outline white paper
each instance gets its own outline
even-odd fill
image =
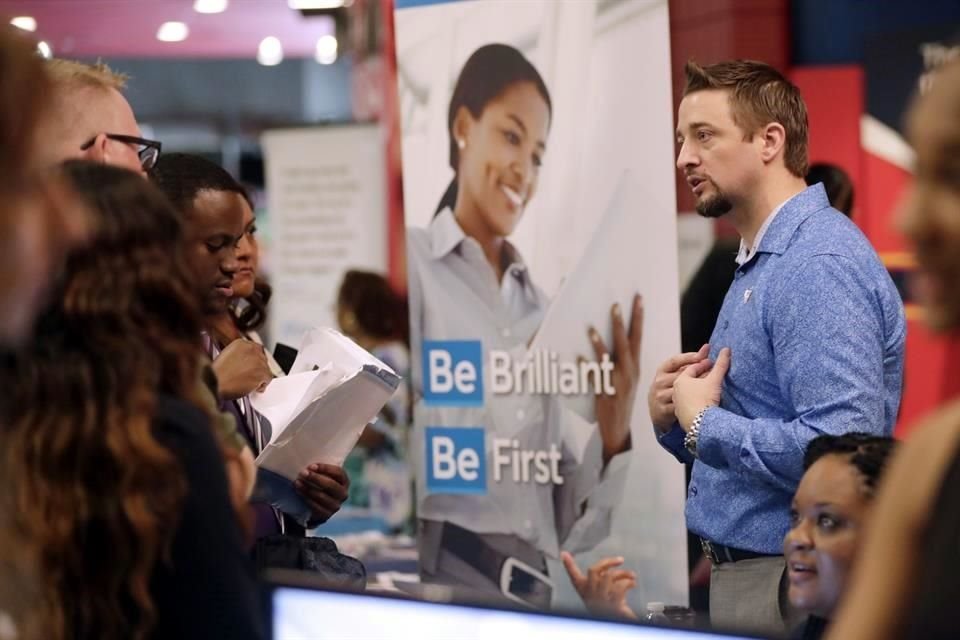
[[[256,459],[258,465],[292,480],[310,463],[325,463],[339,466],[356,444],[365,426],[372,421],[396,390],[400,378],[390,368],[341,334],[331,329],[313,329],[305,336],[302,348],[290,375],[273,380],[262,393],[251,394],[253,408],[269,420],[273,428],[270,442]]]
[[[390,371],[389,367],[342,334],[330,328],[315,328],[306,333],[303,339],[296,359],[290,370],[290,374],[294,374],[312,370],[317,367],[321,368],[331,363],[337,363],[342,366],[361,367],[367,364]]]

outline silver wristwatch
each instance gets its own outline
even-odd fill
[[[711,404],[699,411],[694,418],[692,422],[689,430],[685,436],[683,442],[684,446],[692,455],[697,456],[697,443],[702,422],[705,414],[711,407]]]

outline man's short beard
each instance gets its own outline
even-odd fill
[[[696,210],[699,215],[708,218],[718,218],[726,214],[732,210],[733,205],[729,198],[711,181],[715,190],[715,195],[698,201],[696,205]]]

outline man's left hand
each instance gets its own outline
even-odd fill
[[[306,502],[312,511],[311,522],[314,526],[325,522],[337,512],[348,496],[349,478],[341,467],[327,464],[315,463],[310,465],[301,472],[294,484],[297,491]]]
[[[688,432],[697,413],[706,407],[719,405],[723,380],[730,366],[731,353],[729,348],[723,348],[714,364],[708,358],[688,367],[677,377],[673,387],[673,396],[677,420],[684,431]]]

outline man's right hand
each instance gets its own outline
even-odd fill
[[[673,385],[680,373],[689,366],[697,363],[707,358],[709,354],[709,344],[704,344],[698,352],[687,352],[672,357],[665,361],[658,369],[648,392],[648,403],[651,420],[654,426],[661,432],[667,431],[675,421],[675,409],[673,401]]]
[[[263,388],[273,377],[263,347],[257,343],[246,339],[238,339],[230,343],[211,364],[217,378],[220,400],[235,400]]]

